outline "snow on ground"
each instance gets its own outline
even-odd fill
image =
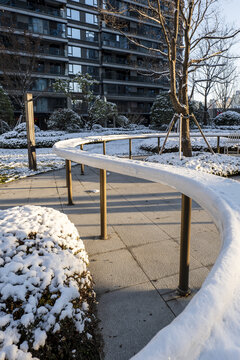
[[[52,151],[52,148],[36,148],[37,164],[37,171],[29,170],[28,165],[28,154],[27,149],[0,149],[0,182],[5,183],[14,180],[22,178],[51,170],[63,168],[65,165],[65,160],[56,156]],[[122,141],[107,143],[106,147],[108,155],[113,155],[126,156],[128,153],[128,140],[122,140]],[[84,148],[91,153],[102,153],[103,149],[102,144],[92,144]],[[149,153],[139,148],[143,140],[133,144],[133,152],[140,154],[147,154]],[[98,134],[91,132],[90,135],[93,136]],[[83,135],[82,134],[78,134],[77,138]]]
[[[160,155],[154,155],[147,157],[146,161],[177,166],[182,166],[187,168],[221,176],[229,176],[237,174],[240,172],[240,157],[221,154],[217,154],[213,155],[209,153],[199,152],[194,152],[192,157],[190,158],[185,157],[179,158],[179,153],[167,153]]]
[[[90,274],[87,270],[88,258],[75,226],[68,220],[67,216],[53,209],[36,206],[22,206],[0,211],[0,341],[0,360],[25,360],[32,359],[31,350],[37,350],[44,345],[49,333],[57,334],[61,327],[61,321],[67,318],[71,319],[78,332],[82,333],[85,329],[85,323],[90,322],[88,311],[89,306],[87,301],[94,296]],[[85,294],[89,292],[89,298]]]
[[[17,179],[47,171],[61,168],[65,166],[65,161],[52,153],[52,148],[36,148],[38,170],[35,172],[28,169],[28,164],[27,149],[0,149],[0,183],[8,182]],[[235,159],[219,156],[213,157],[206,155],[206,158],[199,152],[200,158],[195,160],[178,162],[178,154],[170,155],[170,160],[172,163],[171,156],[176,158],[175,165],[186,166],[199,170],[208,169],[212,173],[224,176],[228,174],[234,174],[238,172],[239,165],[239,161]],[[63,132],[51,131],[39,131],[36,133],[40,143],[51,144],[56,141],[72,138],[91,136],[100,136],[115,134],[131,134],[125,129],[121,128],[119,129],[100,129],[96,131],[68,134]],[[133,155],[149,155],[150,152],[157,147],[157,137],[150,139],[140,139],[132,141],[132,151]],[[106,143],[107,154],[111,155],[124,156],[128,156],[129,147],[128,140],[122,140]],[[192,137],[191,139],[193,147],[198,150],[207,148],[204,141],[201,137],[196,138]],[[91,153],[102,153],[102,144],[92,144],[83,148]],[[174,138],[169,138],[166,144],[166,150],[178,149],[178,137]],[[229,133],[231,130],[208,129],[204,133],[213,132],[224,134]],[[130,132],[133,134],[147,133],[149,129],[140,127]],[[212,147],[216,147],[217,138],[208,138]],[[168,156],[163,155],[163,163],[169,163]],[[220,145],[224,145],[225,139],[221,137]],[[17,142],[27,140],[20,137]],[[152,161],[160,161],[156,158],[152,158]],[[14,144],[15,139],[10,139]],[[1,135],[0,137],[0,147],[1,145]],[[163,143],[163,137],[160,142]],[[213,165],[213,158],[215,163]],[[199,134],[197,131],[195,134]]]

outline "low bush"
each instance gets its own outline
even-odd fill
[[[98,360],[99,356],[95,332],[96,324],[96,319],[93,313],[95,301],[95,294],[92,288],[92,278],[87,268],[88,258],[75,226],[68,220],[67,216],[53,209],[36,206],[24,206],[0,211],[0,295],[0,358],[5,360],[36,359],[42,360],[91,359]]]
[[[234,111],[227,111],[218,115],[213,119],[213,123],[217,126],[223,126],[236,125],[240,125],[240,114]]]

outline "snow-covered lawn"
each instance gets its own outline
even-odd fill
[[[52,148],[36,148],[38,170],[36,172],[28,170],[28,164],[27,149],[2,149],[0,151],[0,183],[4,183],[10,181],[39,173],[61,168],[65,166],[65,161],[52,153]],[[191,159],[190,161],[183,161],[179,162],[179,158],[177,153],[173,153],[169,155],[165,154],[161,158],[153,157],[147,160],[156,161],[164,163],[170,163],[181,166],[189,166],[194,169],[207,171],[219,175],[225,176],[231,174],[237,174],[239,171],[239,160],[234,157],[228,157],[220,155],[213,157],[199,153],[198,158]],[[62,132],[47,132],[40,131],[36,132],[39,144],[52,144],[56,141],[63,140],[69,138],[73,138],[89,136],[99,136],[99,138],[104,135],[128,133],[122,129],[101,129],[103,130],[80,133],[69,134]],[[150,139],[140,139],[132,141],[132,151],[133,155],[148,155],[157,148],[157,138]],[[107,154],[111,155],[124,156],[128,156],[129,147],[128,140],[113,141],[106,144]],[[201,137],[196,138],[192,137],[191,141],[194,149],[201,150],[206,149],[206,145]],[[169,138],[166,144],[166,150],[170,151],[174,149],[178,149],[178,137],[173,138]],[[93,153],[102,153],[102,144],[90,144],[83,149]],[[223,134],[229,133],[229,130],[210,129],[205,131],[206,134],[213,131]],[[148,128],[135,129],[132,133],[136,134],[147,133]],[[11,144],[22,142],[26,142],[25,138],[11,138]],[[216,148],[217,138],[207,138],[212,146]],[[220,145],[224,145],[225,139],[221,137]],[[25,137],[27,133],[23,132]],[[2,139],[0,135],[0,144]]]
[[[192,158],[183,157],[180,159],[178,153],[167,153],[160,155],[154,155],[147,157],[146,161],[172,165],[177,166],[182,166],[188,168],[221,176],[229,176],[238,174],[240,171],[240,156],[232,156],[221,154],[217,154],[213,155],[209,153],[205,152],[194,152]]]
[[[68,220],[67,216],[55,210],[37,206],[23,206],[0,211],[0,348],[0,360],[26,360],[39,358],[44,359],[54,358],[63,359],[77,359],[80,351],[82,356],[84,348],[82,344],[91,343],[93,336],[91,323],[94,318],[90,310],[95,300],[95,294],[92,289],[92,278],[87,268],[88,258],[83,244],[74,225]],[[55,357],[50,356],[55,353]]]

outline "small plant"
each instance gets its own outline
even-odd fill
[[[53,114],[51,115],[47,124],[49,129],[56,130],[61,130],[71,132],[79,131],[82,129],[83,125],[81,118],[77,113],[70,109],[57,109],[59,110],[55,110]]]

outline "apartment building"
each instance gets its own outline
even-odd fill
[[[161,65],[164,60],[149,51],[145,48],[128,41],[126,37],[114,30],[99,18],[99,8],[106,6],[101,0],[34,0],[0,0],[0,25],[4,24],[2,19],[8,19],[9,24],[13,24],[17,32],[28,31],[41,38],[41,45],[39,49],[39,55],[33,74],[34,80],[31,91],[38,96],[34,106],[37,116],[49,114],[56,108],[66,106],[66,100],[63,95],[54,92],[52,86],[53,81],[57,78],[65,78],[73,76],[79,72],[90,74],[100,82],[93,90],[97,93],[118,105],[119,112],[125,114],[148,114],[152,103],[160,90],[167,90],[169,85],[167,80],[157,80],[143,74],[150,68],[153,61]],[[153,48],[162,47],[160,28],[152,22],[140,20],[130,8],[131,3],[143,7],[147,7],[147,0],[135,1],[126,0],[122,1],[111,0],[112,5],[125,10],[120,16],[128,29],[129,33],[134,33],[137,40],[145,46]],[[76,84],[72,83],[72,92],[79,92]]]

